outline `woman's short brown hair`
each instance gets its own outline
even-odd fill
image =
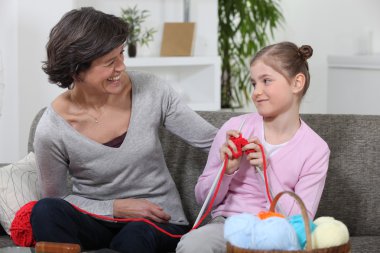
[[[60,88],[68,88],[73,84],[74,78],[77,74],[88,69],[91,65],[92,61],[106,54],[126,42],[128,34],[128,24],[118,17],[98,11],[91,7],[83,7],[85,8],[71,10],[63,16],[59,22],[52,28],[46,48],[47,52],[47,59],[44,63],[42,68],[49,78],[49,82],[57,84]]]

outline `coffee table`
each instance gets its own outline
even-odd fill
[[[0,252],[3,253],[35,253],[35,248],[23,247],[17,247],[13,246],[11,247],[5,247],[0,249]],[[100,250],[86,251],[81,252],[83,253],[119,253],[110,249],[98,249]]]
[[[32,253],[30,252],[35,253],[35,252],[34,248],[24,247],[17,247],[13,246],[11,247],[7,247],[1,248],[1,253]]]

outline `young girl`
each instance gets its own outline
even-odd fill
[[[283,191],[293,191],[303,200],[311,220],[316,213],[324,186],[328,166],[330,151],[326,142],[307,125],[300,117],[300,103],[309,86],[310,78],[307,60],[312,56],[312,49],[309,45],[298,48],[295,44],[288,42],[283,42],[266,47],[259,51],[250,63],[251,80],[253,88],[252,99],[259,113],[251,113],[232,118],[225,123],[219,131],[215,138],[211,148],[206,166],[195,188],[195,192],[198,203],[204,202],[223,160],[228,156],[228,164],[218,193],[214,203],[212,214],[212,221],[208,224],[185,235],[177,246],[177,252],[226,252],[226,244],[223,234],[224,221],[226,217],[244,212],[253,214],[257,214],[261,211],[269,210],[270,202],[260,168],[263,168],[263,155],[258,145],[263,145],[265,151],[267,167],[267,173],[271,198]],[[277,211],[287,216],[301,213],[296,202],[290,197],[284,196],[279,201]],[[236,151],[236,147],[229,137],[239,137],[240,133],[249,142],[241,149],[257,151],[234,159],[230,149]]]

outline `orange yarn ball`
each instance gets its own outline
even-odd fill
[[[276,217],[285,218],[285,216],[279,213],[268,211],[269,212],[261,211],[257,216],[262,220],[266,219],[270,217]]]
[[[32,209],[37,202],[38,201],[31,201],[23,206],[16,212],[15,217],[11,224],[10,231],[11,235],[10,236],[15,244],[19,246],[30,247],[35,245],[36,243],[33,237],[32,226],[31,228],[30,219]]]

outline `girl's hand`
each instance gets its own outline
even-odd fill
[[[114,217],[125,218],[144,218],[160,223],[166,223],[171,219],[170,215],[165,212],[161,207],[145,199],[116,199],[113,204],[114,212]]]
[[[223,162],[225,159],[226,154],[228,158],[228,162],[225,174],[231,175],[232,174],[239,168],[241,157],[240,157],[236,159],[233,158],[232,153],[229,147],[236,152],[237,152],[237,148],[236,146],[230,139],[231,136],[238,138],[240,134],[240,132],[236,130],[228,130],[226,134],[226,143],[222,145],[220,149],[220,153],[221,159]]]
[[[259,146],[261,143],[256,136],[252,138],[248,139],[249,144],[245,145],[242,149],[243,152],[247,150],[255,150],[255,152],[250,153],[247,155],[247,159],[252,166],[257,166],[255,167],[263,168],[263,155],[261,150]],[[266,155],[265,153],[265,157],[267,157]]]

